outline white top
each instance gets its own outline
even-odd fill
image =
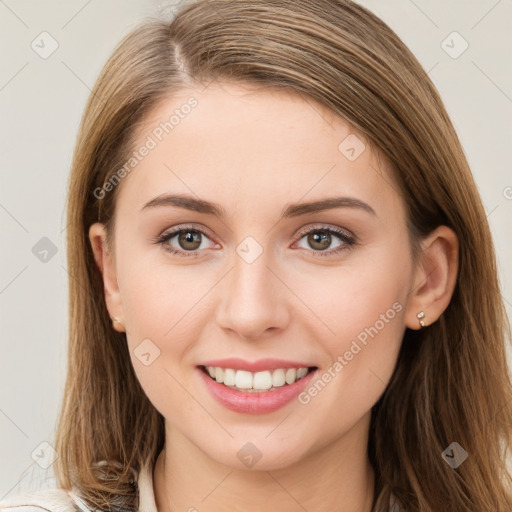
[[[153,486],[153,475],[148,466],[144,466],[141,470],[138,481],[139,489],[139,512],[158,512],[156,506],[154,493]]]
[[[49,488],[22,494],[8,496],[0,501],[0,510],[3,512],[40,512],[44,510],[48,512],[90,512],[83,502],[73,493],[60,488]],[[145,465],[141,470],[138,478],[139,496],[139,512],[158,512],[155,501],[153,485],[153,477],[151,469]],[[392,495],[390,502],[390,512],[401,512],[404,510],[399,507]]]
[[[46,488],[40,490],[19,494],[9,495],[0,501],[0,511],[5,512],[41,512],[41,509],[50,512],[90,512],[83,501],[74,493],[61,488]],[[144,466],[141,470],[138,478],[139,496],[139,512],[158,512],[155,501],[153,486],[153,481],[152,472],[148,466]]]

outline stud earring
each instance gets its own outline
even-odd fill
[[[420,328],[424,328],[426,325],[423,319],[425,318],[425,314],[422,310],[421,312],[417,314],[417,317],[419,321],[420,327]]]
[[[113,322],[113,326],[115,330],[118,330],[118,332],[124,332],[124,327],[120,321],[117,317],[112,317],[111,319]],[[117,323],[118,323],[122,330],[120,330],[114,325]]]

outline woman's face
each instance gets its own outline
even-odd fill
[[[120,181],[116,208],[115,259],[105,267],[106,298],[110,313],[124,323],[133,367],[149,399],[166,420],[167,435],[219,462],[234,467],[249,467],[251,455],[261,469],[282,468],[352,436],[366,440],[371,409],[385,390],[394,369],[406,325],[405,315],[414,277],[404,204],[388,170],[360,135],[345,122],[314,103],[286,93],[216,82],[205,88],[186,89],[162,102],[138,129],[137,154],[129,173]]]

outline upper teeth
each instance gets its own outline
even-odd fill
[[[295,368],[268,370],[253,373],[248,371],[217,367],[205,366],[206,369],[210,376],[220,383],[241,389],[248,390],[252,389],[257,390],[267,390],[273,387],[280,387],[286,384],[291,384],[303,377],[308,373],[308,368]]]

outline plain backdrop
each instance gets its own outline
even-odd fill
[[[1,241],[0,290],[1,369],[0,374],[0,497],[38,487],[46,477],[45,485],[52,485],[52,466],[46,470],[35,462],[37,453],[49,448],[45,443],[52,439],[64,384],[67,347],[67,265],[65,257],[65,191],[75,139],[84,105],[99,72],[114,46],[128,31],[145,18],[162,13],[169,18],[173,4],[154,0],[46,0],[0,0],[0,33],[2,61],[0,68],[0,166],[1,170],[0,211]],[[512,62],[510,36],[512,29],[512,2],[508,0],[360,0],[396,31],[417,57],[439,90],[460,137],[483,199],[496,244],[503,295],[510,315],[512,307],[512,251],[511,232],[512,204],[511,141],[512,97]]]

